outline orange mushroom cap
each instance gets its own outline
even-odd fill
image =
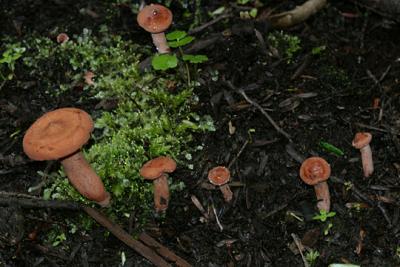
[[[55,160],[69,155],[80,149],[89,139],[94,126],[90,115],[81,109],[73,108],[62,108],[46,113],[34,122],[27,131],[23,139],[23,148],[25,153],[33,160]]]
[[[310,157],[303,162],[300,169],[300,176],[301,178],[306,184],[311,185],[315,185],[328,179],[331,173],[331,169],[329,163],[328,165],[327,161],[320,157]]]
[[[61,44],[67,42],[69,40],[69,36],[65,33],[61,33],[59,34],[58,34],[56,38],[58,44],[59,43]]]
[[[371,134],[367,132],[357,132],[352,142],[352,146],[356,148],[356,149],[360,149],[367,145],[371,142],[372,138],[372,134]]]
[[[215,167],[208,172],[208,178],[211,183],[219,186],[227,183],[230,179],[230,172],[226,167],[220,166],[216,166],[218,167]]]
[[[160,33],[165,31],[171,25],[173,17],[172,12],[166,7],[162,5],[156,4],[151,4],[146,6],[138,13],[137,17],[137,21],[139,25],[147,31],[151,33]]]
[[[157,179],[165,173],[170,173],[176,170],[176,163],[172,158],[164,156],[160,156],[145,163],[140,170],[140,175],[146,179],[151,180]]]

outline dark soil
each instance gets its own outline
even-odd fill
[[[301,49],[288,65],[285,58],[268,55],[254,34],[255,27],[265,36],[274,30],[267,23],[244,21],[237,18],[238,8],[231,9],[235,16],[215,24],[196,34],[198,42],[215,35],[217,40],[200,51],[209,57],[199,78],[202,85],[196,92],[201,98],[197,111],[208,111],[214,119],[218,131],[197,137],[197,142],[206,148],[196,156],[196,169],[192,172],[181,170],[172,176],[181,179],[186,183],[185,191],[174,195],[164,221],[155,220],[148,228],[148,233],[195,266],[304,266],[294,242],[295,235],[306,246],[320,253],[314,266],[327,266],[331,263],[352,263],[364,266],[400,266],[399,238],[400,196],[400,96],[399,92],[400,56],[400,26],[348,1],[332,1],[329,6],[304,23],[283,31],[301,38]],[[120,266],[122,250],[127,258],[125,266],[151,266],[148,262],[113,237],[105,237],[103,228],[72,235],[62,246],[52,247],[44,242],[48,229],[53,225],[65,226],[65,219],[78,217],[77,212],[46,210],[23,210],[16,206],[2,209],[0,213],[0,266]],[[24,155],[21,145],[23,134],[32,122],[45,111],[73,104],[77,98],[74,94],[53,99],[40,94],[40,81],[29,81],[28,75],[16,69],[16,79],[5,84],[0,93],[0,191],[26,194],[29,187],[39,183],[41,178],[37,173],[47,167],[47,163],[33,163]],[[53,37],[55,32],[81,33],[83,28],[96,29],[105,22],[117,33],[140,43],[151,42],[150,37],[139,29],[129,8],[115,5],[118,11],[113,19],[106,16],[109,5],[96,1],[41,0],[37,1],[0,1],[0,32],[2,36],[17,36],[21,39],[34,32]],[[328,224],[311,219],[316,212],[316,203],[313,187],[303,184],[298,175],[301,160],[316,155],[323,157],[331,164],[332,174],[329,184],[332,200],[332,210],[338,214],[328,221],[333,224],[328,234],[323,234]],[[359,152],[350,145],[357,131],[369,131],[373,134],[372,148],[376,171],[370,178],[363,178]],[[234,198],[231,204],[224,203],[221,193],[207,183],[207,170],[217,165],[230,166]],[[274,129],[265,116],[238,93],[240,89],[263,108],[283,130],[290,135],[292,142]],[[206,23],[206,13],[228,2],[224,1],[203,1],[200,14]],[[343,150],[345,156],[338,156],[320,147],[319,141],[328,142]],[[208,222],[190,200],[194,194],[208,211]],[[192,21],[176,15],[176,27],[182,28]],[[312,48],[325,45],[326,49],[319,55],[311,55]],[[95,11],[98,18],[79,11],[85,8]],[[195,12],[195,5],[189,2],[187,10]],[[183,13],[183,7],[174,2],[178,13]],[[292,8],[297,2],[288,2],[283,8]],[[350,208],[351,203],[358,203],[360,209]],[[212,78],[218,70],[218,80]],[[373,105],[375,99],[379,99],[379,105]]]

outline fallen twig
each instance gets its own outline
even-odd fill
[[[95,209],[75,202],[69,201],[44,200],[39,198],[33,198],[15,197],[15,195],[21,196],[21,194],[2,192],[0,192],[0,206],[18,205],[27,208],[44,208],[63,209],[76,210],[74,211],[82,210],[103,226],[119,239],[147,259],[156,266],[161,267],[170,267],[171,265],[164,259],[160,256],[161,255],[173,262],[178,266],[187,267],[192,266],[187,262],[149,236],[144,233],[141,234],[139,238],[145,243],[152,246],[160,255],[158,254],[148,247],[131,236],[120,226],[111,221],[107,216]]]
[[[256,102],[250,99],[244,91],[245,90],[237,88],[229,81],[225,81],[226,84],[232,89],[243,96],[247,102],[257,108],[267,119],[270,123],[276,130],[278,132],[284,136],[290,141],[291,141],[291,136],[287,133],[281,128],[280,128],[268,113]]]
[[[178,256],[170,250],[158,242],[150,236],[144,232],[139,235],[139,239],[145,244],[155,250],[157,253],[161,255],[169,261],[173,262],[176,266],[183,267],[189,267],[193,266],[191,265],[186,261]]]
[[[303,261],[304,265],[304,267],[309,267],[308,261],[305,258],[302,252],[303,250],[303,246],[299,238],[296,234],[292,233],[291,235],[297,247]]]
[[[268,18],[273,26],[273,27],[278,28],[285,28],[293,26],[298,24],[306,20],[311,16],[316,13],[320,10],[327,4],[327,0],[308,0],[303,4],[297,7],[292,10],[273,15]]]

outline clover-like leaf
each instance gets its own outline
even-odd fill
[[[175,68],[177,66],[178,62],[176,55],[166,54],[162,54],[158,55],[155,55],[152,59],[152,65],[155,70],[166,70],[171,68]]]

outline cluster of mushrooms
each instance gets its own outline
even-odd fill
[[[25,134],[23,141],[24,152],[33,160],[60,160],[68,179],[80,194],[104,207],[110,206],[111,196],[105,189],[102,181],[85,159],[80,149],[89,139],[94,127],[93,122],[89,114],[78,108],[61,108],[45,114],[32,124]],[[154,205],[157,212],[166,211],[170,197],[167,173],[173,172],[176,168],[176,163],[172,158],[165,156],[160,156],[145,163],[140,170],[140,175],[145,179],[153,181],[154,187]],[[172,12],[167,8],[158,4],[150,4],[142,8],[137,17],[138,24],[152,35],[153,42],[160,54],[171,52],[170,51],[164,32],[172,23]],[[330,196],[327,181],[331,172],[330,165],[321,157],[310,157],[303,162],[300,169],[300,177],[306,184],[313,185],[318,202],[317,206],[319,210],[330,211]],[[361,151],[362,164],[365,177],[369,177],[374,171],[371,149],[369,145],[372,138],[370,133],[360,132],[355,135],[352,145]],[[220,189],[226,202],[231,202],[233,195],[228,184],[230,177],[230,172],[226,167],[218,166],[209,171],[208,176],[209,181]],[[69,40],[68,36],[62,32],[57,38],[57,42],[63,43]],[[94,74],[89,71],[85,77],[90,85]]]
[[[101,179],[92,168],[85,158],[81,151],[81,147],[89,140],[90,135],[94,128],[93,122],[89,114],[82,110],[77,108],[68,107],[54,110],[46,113],[34,122],[26,132],[23,139],[23,147],[24,151],[31,159],[39,161],[50,160],[60,160],[66,174],[70,182],[80,194],[88,199],[96,202],[103,207],[109,207],[111,199],[110,194],[106,191],[103,183]],[[176,167],[176,163],[172,158],[165,156],[160,156],[145,163],[140,170],[140,174],[144,179],[153,181],[154,187],[154,199],[155,211],[160,212],[167,210],[170,197],[167,174],[175,171]],[[230,174],[227,168],[221,166],[213,168],[210,172],[208,176],[211,183],[220,187],[226,201],[229,202],[232,198],[232,193],[227,184],[230,178]]]
[[[327,181],[330,176],[331,172],[331,168],[327,161],[320,157],[310,157],[303,162],[300,169],[300,177],[306,184],[315,186],[314,187],[317,200],[317,207],[320,211],[324,210],[329,212],[330,208],[330,195],[328,186]],[[352,142],[353,147],[360,150],[364,177],[369,177],[373,172],[374,168],[372,156],[372,152],[369,144],[372,139],[372,134],[365,132],[357,132]]]

